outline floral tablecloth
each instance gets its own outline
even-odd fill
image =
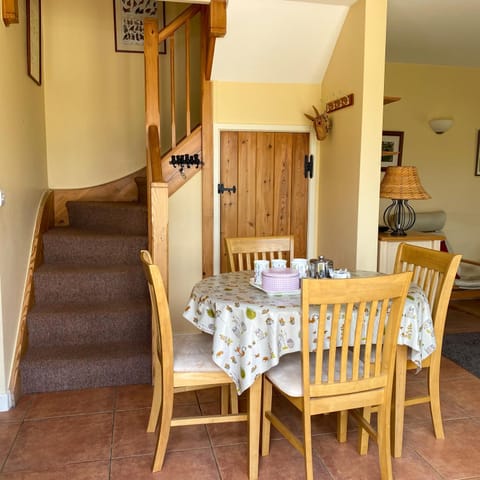
[[[291,295],[270,295],[250,285],[249,281],[253,272],[244,271],[216,275],[200,281],[194,287],[183,314],[184,318],[201,330],[213,335],[212,358],[217,365],[230,375],[236,384],[239,394],[246,390],[254,381],[256,377],[278,364],[281,356],[290,353],[300,351],[300,326],[301,298],[299,294]],[[436,347],[432,320],[429,305],[424,293],[416,284],[412,284],[407,297],[398,338],[398,344],[409,346],[409,358],[420,367],[422,360],[432,353]],[[315,338],[316,322],[310,323],[312,338]]]

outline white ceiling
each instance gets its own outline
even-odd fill
[[[272,83],[320,83],[322,79],[348,11],[348,5],[357,0],[229,0],[227,11],[227,35],[216,42],[212,79],[226,81]]]
[[[388,0],[386,60],[390,62],[461,66],[470,67],[480,67],[480,0]]]
[[[212,76],[213,80],[248,82],[291,83],[320,83],[322,79],[349,8],[356,0],[228,0],[227,17],[227,35],[217,41]],[[388,0],[386,62],[412,63],[480,67],[480,0]]]

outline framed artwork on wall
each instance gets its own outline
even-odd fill
[[[26,0],[27,42],[27,52],[28,74],[38,85],[41,85],[41,5],[41,0]]]
[[[165,2],[153,0],[113,0],[114,4],[115,45],[116,52],[132,52],[143,53],[144,49],[144,26],[143,22],[145,18],[157,18],[159,31],[165,27]],[[166,42],[162,42],[159,47],[159,54],[166,54]]]
[[[480,130],[478,130],[477,135],[477,142],[476,155],[475,174],[476,176],[480,176]]]
[[[403,144],[404,132],[398,131],[382,131],[382,145],[381,170],[384,171],[387,167],[392,166],[401,166],[402,158]]]

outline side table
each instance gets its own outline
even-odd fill
[[[393,273],[393,269],[395,261],[397,250],[400,243],[406,243],[436,250],[440,250],[441,241],[446,239],[444,235],[432,232],[426,233],[423,232],[409,231],[406,236],[391,236],[390,233],[379,233],[378,238],[378,259],[377,268],[379,272],[388,274]]]

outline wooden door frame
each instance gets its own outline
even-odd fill
[[[307,245],[307,257],[310,258],[317,256],[318,202],[318,172],[319,168],[318,161],[318,143],[313,129],[307,126],[277,125],[224,124],[218,123],[213,125],[213,191],[214,195],[213,204],[213,273],[216,274],[220,273],[220,196],[217,192],[217,186],[220,181],[220,171],[221,131],[238,131],[300,133],[309,133],[309,152],[314,155],[314,173],[313,177],[310,181],[308,193]]]

